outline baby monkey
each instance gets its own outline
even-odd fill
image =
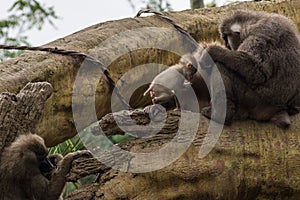
[[[198,63],[193,54],[188,53],[181,57],[179,63],[172,66],[162,72],[155,77],[151,83],[148,89],[144,93],[144,97],[149,93],[153,103],[156,104],[164,104],[175,100],[176,108],[180,108],[176,99],[176,95],[184,90],[186,85],[189,84],[193,76],[197,71]]]

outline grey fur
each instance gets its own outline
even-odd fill
[[[150,93],[150,98],[151,96],[153,104],[164,104],[171,101],[175,99],[175,95],[183,91],[185,87],[184,86],[186,82],[191,80],[193,76],[197,71],[198,63],[195,58],[192,54],[187,54],[182,56],[179,63],[170,67],[159,74],[155,77],[147,90],[145,91],[144,96]],[[188,63],[191,63],[188,67]]]
[[[0,199],[3,200],[57,200],[60,196],[66,181],[65,177],[70,170],[73,159],[83,155],[90,155],[89,151],[81,151],[69,154],[62,159],[62,157],[57,155],[49,157],[55,166],[60,166],[53,169],[50,174],[44,174],[40,169],[41,162],[39,158],[47,157],[48,152],[43,139],[37,135],[29,134],[19,136],[9,147],[7,147],[4,151],[1,157],[0,172]]]
[[[222,75],[225,84],[227,99],[227,112],[226,120],[229,124],[232,120],[241,118],[242,112],[240,112],[245,110],[255,114],[251,117],[258,120],[269,120],[273,121],[280,126],[288,126],[290,122],[287,114],[294,114],[298,112],[299,101],[300,77],[300,43],[297,30],[292,21],[282,15],[260,12],[239,10],[223,20],[219,27],[220,33],[226,44],[227,49],[217,45],[209,46],[206,51],[217,65]],[[209,71],[211,66],[209,63],[207,54],[203,53],[201,60],[201,67]],[[208,107],[208,111],[203,111],[206,116],[210,115]],[[217,98],[212,101],[218,101]],[[246,116],[249,117],[247,112]]]

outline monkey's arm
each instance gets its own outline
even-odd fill
[[[91,156],[91,154],[89,151],[83,150],[84,151],[79,151],[72,153],[70,153],[63,158],[58,164],[57,169],[53,174],[51,178],[51,180],[49,184],[49,188],[47,196],[48,197],[47,200],[57,200],[61,194],[61,193],[66,182],[66,176],[69,172],[70,171],[73,160],[82,156]]]
[[[247,83],[254,84],[259,84],[263,83],[269,79],[271,75],[271,72],[264,69],[252,56],[245,52],[241,51],[233,51],[223,48],[219,46],[211,46],[206,49],[206,54],[202,56],[201,60],[203,59],[208,60],[207,56],[209,55],[213,60],[215,62],[221,63],[222,65],[238,74],[245,79]],[[204,64],[201,62],[202,65],[209,65],[208,63],[204,61]],[[201,66],[204,67],[205,69],[205,66]]]

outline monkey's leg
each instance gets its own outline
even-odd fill
[[[263,100],[262,102],[261,100],[259,105],[258,103],[255,107],[254,105],[251,111],[250,110],[250,114],[249,118],[252,119],[259,121],[270,121],[277,125],[278,127],[283,128],[288,128],[291,124],[291,123],[288,112],[287,113],[288,108],[285,106],[275,106],[267,104],[264,104]]]
[[[224,123],[227,125],[230,125],[236,114],[236,100],[234,92],[234,88],[237,85],[232,82],[236,79],[232,73],[228,72],[226,68],[225,69],[221,63],[217,63],[217,68],[213,67],[209,73],[209,85],[212,105],[204,108],[200,111],[204,116],[215,121],[219,123],[223,123],[223,119],[225,119]],[[213,110],[212,107],[210,107],[213,106]]]
[[[283,128],[288,128],[291,124],[291,123],[288,113],[285,111],[280,111],[282,112],[278,113],[271,118],[270,121],[276,124],[278,127]]]
[[[226,125],[230,125],[235,117],[234,117],[236,113],[236,107],[232,100],[228,99],[226,101],[227,106],[226,107],[226,115],[224,119],[222,116],[222,110],[224,110],[223,105],[220,107],[217,102],[212,104],[216,105],[214,109],[215,112],[212,112],[212,106],[208,106],[201,109],[201,114],[210,119],[218,123],[223,123]]]
[[[70,153],[63,158],[58,164],[58,169],[54,172],[50,181],[49,186],[48,193],[44,195],[47,196],[47,200],[57,200],[60,196],[64,186],[66,182],[66,176],[69,172],[70,171],[73,160],[82,156],[91,156],[91,155],[90,151],[84,150],[83,151],[79,151],[72,153]]]
[[[158,104],[153,104],[148,106],[143,109],[144,113],[147,113],[152,121],[157,122],[159,122],[165,119],[166,115],[164,114],[166,114],[166,110],[162,105]]]
[[[274,123],[279,127],[281,128],[285,128],[289,127],[291,123],[290,120],[288,112],[288,106],[272,105],[268,103],[264,100],[259,97],[251,88],[247,87],[247,85],[241,83],[239,86],[239,91],[244,91],[244,93],[237,96],[239,97],[238,101],[242,108],[241,110],[247,111],[249,114],[249,118],[258,121],[270,121]],[[240,111],[238,112],[242,112],[244,111]]]
[[[300,94],[298,94],[300,93],[296,94],[293,98],[289,100],[288,105],[288,114],[290,115],[294,115],[299,113],[300,107]]]
[[[180,104],[176,96],[174,94],[175,106],[176,108],[173,110],[180,110]]]

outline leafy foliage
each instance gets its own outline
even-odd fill
[[[0,20],[0,41],[2,44],[13,45],[29,45],[29,42],[27,41],[28,37],[26,36],[26,32],[34,28],[41,30],[43,26],[47,23],[51,24],[54,28],[53,20],[58,19],[58,17],[55,12],[53,7],[49,7],[42,5],[36,0],[16,0],[13,4],[8,10],[9,13],[11,13],[6,19]],[[0,60],[4,60],[5,58],[9,58],[14,57],[20,54],[20,51],[3,51],[0,55]]]
[[[76,135],[76,136],[70,139],[69,139],[62,143],[56,146],[49,149],[49,153],[52,154],[60,154],[64,156],[69,153],[72,152],[74,152],[78,150],[84,150],[85,148],[79,137],[79,136]]]
[[[52,154],[60,154],[64,156],[69,153],[72,152],[85,149],[85,147],[82,142],[79,136],[79,135],[90,136],[94,135],[91,132],[91,128],[98,124],[98,122],[94,122],[89,126],[83,129],[79,134],[72,138],[56,146],[49,149],[49,153]],[[78,180],[77,182],[73,183],[67,183],[64,190],[63,195],[65,197],[70,193],[75,190],[79,188],[83,185],[87,183],[91,183],[95,181],[96,177],[96,175],[92,175],[85,177]],[[126,135],[119,135],[109,136],[108,139],[114,144],[118,143],[132,139],[134,139],[134,137],[128,134],[124,134]],[[110,149],[110,144],[108,144],[105,140],[105,136],[99,135],[101,136],[96,136],[100,138],[99,148],[100,147],[106,149]],[[93,136],[89,139],[88,137],[84,139],[88,144],[89,140],[93,140]],[[102,140],[103,138],[103,143],[101,142]]]

